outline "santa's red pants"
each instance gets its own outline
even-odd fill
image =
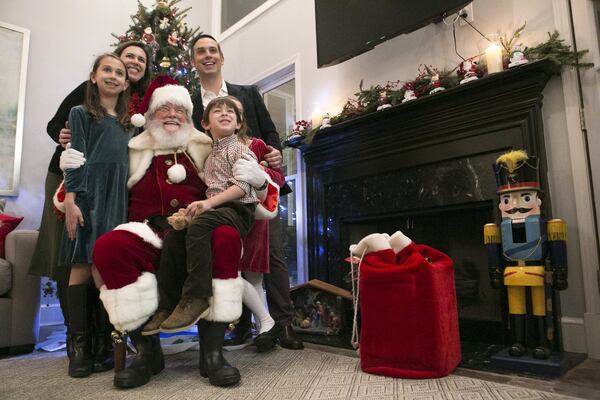
[[[113,230],[103,235],[96,240],[93,253],[93,261],[103,279],[107,289],[117,289],[134,283],[143,272],[155,272],[159,265],[161,251],[134,233],[124,230]],[[238,232],[233,227],[225,225],[215,229],[212,238],[213,264],[213,279],[229,279],[238,277],[238,269],[241,252],[240,237]]]

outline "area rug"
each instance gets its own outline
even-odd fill
[[[64,352],[40,353],[0,360],[0,400],[14,399],[172,399],[251,400],[258,399],[273,400],[368,399],[377,400],[400,399],[463,399],[467,400],[482,399],[573,399],[558,394],[502,384],[456,375],[438,379],[420,380],[396,379],[366,374],[361,372],[358,358],[324,352],[312,349],[293,351],[278,348],[269,353],[258,354],[252,346],[242,350],[227,352],[226,356],[230,362],[240,369],[242,381],[239,385],[229,388],[212,387],[198,372],[198,351],[187,351],[166,356],[166,369],[143,387],[125,391],[114,388],[112,384],[113,371],[95,374],[88,378],[76,379],[67,377],[67,358]]]

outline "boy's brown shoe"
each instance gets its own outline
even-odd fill
[[[174,333],[186,330],[190,328],[198,322],[199,320],[207,315],[209,311],[209,305],[207,299],[203,298],[194,299],[188,298],[184,298],[179,303],[175,309],[171,314],[160,326],[160,331],[166,333]]]
[[[144,336],[150,336],[159,333],[161,324],[170,316],[171,312],[167,310],[158,310],[153,316],[149,322],[143,327],[141,334]]]

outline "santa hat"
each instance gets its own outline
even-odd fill
[[[146,91],[143,99],[138,108],[138,112],[131,117],[131,121],[134,126],[139,127],[144,126],[146,122],[145,115],[149,113],[153,113],[156,109],[170,102],[174,104],[185,108],[189,120],[191,120],[193,105],[189,92],[174,79],[166,75],[159,75],[151,82]]]

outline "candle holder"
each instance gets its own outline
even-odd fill
[[[488,74],[491,74],[503,71],[504,70],[503,63],[503,49],[499,41],[499,36],[495,34],[488,35],[489,44],[485,51],[485,56]]]

